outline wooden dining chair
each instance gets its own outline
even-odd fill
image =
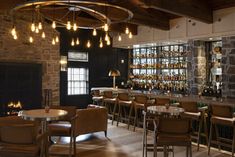
[[[192,157],[191,134],[191,124],[190,119],[184,118],[166,118],[160,117],[158,121],[155,124],[155,131],[154,131],[156,138],[154,138],[154,156],[158,155],[157,154],[157,148],[158,146],[162,146],[163,148],[164,156],[167,156],[169,148],[169,146],[182,146],[186,147],[186,156],[190,155],[190,157]]]

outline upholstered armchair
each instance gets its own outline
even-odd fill
[[[51,136],[66,136],[70,137],[70,147],[72,147],[72,141],[71,141],[73,136],[74,124],[74,120],[76,116],[76,106],[52,106],[49,108],[55,109],[59,109],[67,111],[67,115],[61,119],[57,121],[52,122],[49,124],[48,125],[50,140],[51,138]],[[70,156],[71,156],[71,151],[70,154],[69,152]]]
[[[106,137],[107,135],[107,126],[108,116],[107,109],[103,107],[92,107],[90,108],[78,110],[76,116],[75,121],[75,125],[73,137],[73,149],[75,155],[76,153],[76,137],[80,135],[104,131]]]
[[[43,134],[43,135],[39,134],[39,126],[37,122],[23,120],[21,117],[15,116],[10,116],[8,117],[1,117],[0,120],[0,156],[3,157],[38,157],[40,156],[41,146],[41,142],[44,141],[46,145],[47,144],[46,140],[47,134]]]

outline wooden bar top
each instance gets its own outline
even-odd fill
[[[95,90],[99,90],[101,93],[105,91],[109,91],[111,90],[115,93],[123,92],[127,92],[131,95],[133,96],[142,94],[147,95],[150,99],[157,98],[169,98],[170,100],[181,101],[195,101],[199,103],[203,103],[209,105],[226,105],[230,106],[235,107],[235,99],[229,98],[220,98],[201,96],[200,97],[197,95],[190,95],[174,94],[170,93],[164,94],[160,94],[156,92],[152,91],[154,92],[136,90],[126,89],[117,88],[105,87],[94,87],[96,88],[92,88],[91,91]]]

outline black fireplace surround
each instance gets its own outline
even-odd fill
[[[10,63],[0,62],[0,116],[6,116],[8,112],[9,113],[11,109],[7,105],[11,102],[16,103],[19,101],[22,105],[22,109],[30,109],[41,108],[42,98],[42,68],[41,64],[27,63]]]

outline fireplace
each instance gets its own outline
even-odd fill
[[[16,112],[21,109],[30,109],[41,108],[42,90],[42,68],[41,64],[18,63],[0,63],[0,116],[5,116]],[[20,102],[20,106],[19,108],[19,104]]]

